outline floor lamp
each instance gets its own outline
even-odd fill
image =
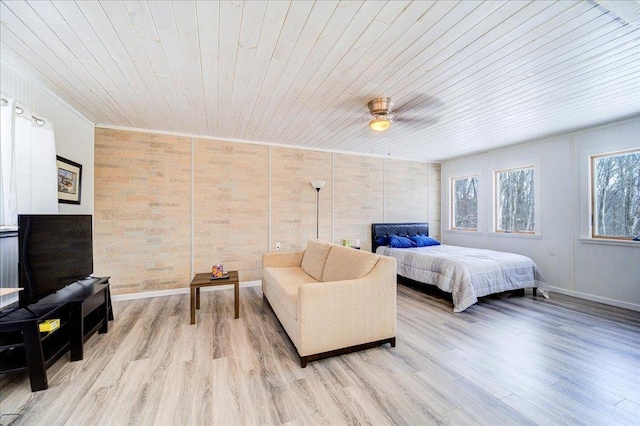
[[[317,193],[316,214],[316,238],[319,239],[319,195],[320,189],[324,187],[325,183],[325,181],[311,181],[311,186],[316,189]]]

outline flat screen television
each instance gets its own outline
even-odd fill
[[[93,270],[92,227],[92,215],[18,215],[19,273],[20,286],[25,289],[19,293],[19,304],[23,306],[34,302],[71,284],[92,274]]]

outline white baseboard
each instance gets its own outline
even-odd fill
[[[631,310],[640,312],[640,305],[621,301],[604,297],[598,296],[593,295],[557,287],[551,286],[549,288],[550,292],[554,292],[575,297],[609,305]]]
[[[635,311],[640,312],[640,305],[588,294],[565,289],[559,287],[549,286],[550,292],[558,293],[605,304]],[[189,288],[176,288],[178,289],[159,290],[153,291],[132,293],[119,295],[112,295],[112,301],[122,301],[176,295],[189,294]],[[215,291],[232,289],[233,285],[223,285],[225,286],[205,287],[201,288],[202,291]],[[256,287],[262,284],[261,280],[241,282],[239,287]]]
[[[112,301],[122,301],[167,296],[189,294],[190,290],[187,286],[186,288],[182,288],[172,289],[141,292],[118,295],[112,295]],[[233,285],[220,285],[222,286],[206,287],[202,287],[200,291],[209,291],[228,290],[233,288]],[[254,281],[248,281],[239,283],[241,288],[248,287],[256,287],[262,284],[261,280]]]

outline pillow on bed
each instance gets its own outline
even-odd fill
[[[408,238],[418,246],[416,247],[423,247],[439,245],[442,244],[434,238],[423,235],[413,235],[415,236],[411,236]]]
[[[408,248],[415,247],[417,246],[415,242],[414,242],[410,239],[406,237],[396,236],[394,235],[389,237],[389,246],[393,248]]]
[[[380,236],[375,239],[376,246],[384,246],[388,245],[388,237],[386,236]]]

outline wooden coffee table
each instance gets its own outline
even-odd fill
[[[211,280],[211,272],[196,274],[193,279],[190,285],[190,324],[196,324],[195,317],[196,309],[200,309],[200,288],[210,286],[234,285],[235,301],[235,319],[239,318],[239,286],[238,271],[228,271],[229,278],[223,279]]]

